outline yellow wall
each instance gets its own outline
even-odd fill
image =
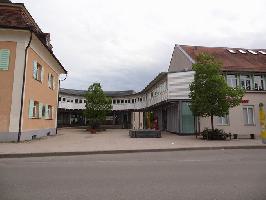
[[[24,105],[23,112],[23,122],[22,131],[26,131],[39,129],[54,128],[56,127],[56,122],[55,124],[57,109],[57,102],[58,80],[59,76],[40,56],[36,54],[36,53],[33,49],[29,48],[26,72],[25,91]],[[35,101],[39,101],[43,104],[47,104],[53,106],[53,119],[29,119],[29,103],[31,99]],[[36,60],[42,66],[44,70],[43,81],[42,83],[38,81],[33,78],[33,61]],[[48,73],[51,73],[55,77],[54,80],[56,82],[54,90],[48,88]]]
[[[9,49],[10,51],[9,70],[5,71],[0,70],[0,132],[9,132],[10,115],[12,100],[13,83],[16,55],[16,49],[17,43],[15,42],[0,42],[0,49]]]

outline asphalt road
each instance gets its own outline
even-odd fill
[[[13,159],[0,159],[0,200],[79,200],[83,199],[96,200],[160,200],[180,199],[211,200],[217,199],[262,200],[266,200],[266,150],[207,150],[205,151],[188,151],[153,153],[139,153],[107,155],[93,155],[61,157],[25,158]]]

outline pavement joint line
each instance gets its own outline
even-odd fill
[[[185,151],[206,150],[215,150],[236,149],[266,149],[266,145],[255,145],[253,146],[234,146],[204,147],[191,147],[173,148],[153,149],[143,149],[123,150],[112,150],[92,151],[83,151],[63,152],[50,152],[30,153],[16,153],[4,154],[0,154],[0,159],[7,158],[17,158],[38,157],[43,157],[64,156],[74,156],[83,155],[104,154],[117,154],[134,153],[155,152],[166,152],[181,151]]]

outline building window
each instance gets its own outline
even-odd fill
[[[120,104],[120,100],[117,100],[117,104]]]
[[[41,112],[41,117],[44,118],[45,116],[46,110],[45,105],[42,105]]]
[[[34,101],[33,109],[33,113],[32,118],[39,118],[39,102],[38,101]]]
[[[251,79],[251,75],[241,75],[240,78],[241,87],[246,90],[251,90],[252,88],[251,89],[251,84],[252,80]]]
[[[125,103],[124,102],[124,100],[121,100],[121,104]]]
[[[81,100],[80,98],[79,103],[82,103],[82,99]]]
[[[227,75],[226,77],[228,86],[233,87],[233,88],[237,87],[238,82],[237,77],[236,75]]]
[[[71,100],[71,103],[73,103],[73,100]]]
[[[134,103],[134,99],[130,100],[133,102],[131,103]]]
[[[9,66],[9,64],[10,50],[8,49],[0,49],[0,70],[8,70]]]
[[[243,106],[243,110],[244,124],[247,125],[252,125],[256,124],[254,122],[254,106],[245,106],[244,108]]]
[[[50,105],[48,105],[48,119],[52,119],[53,115],[52,117],[52,106]]]
[[[75,99],[75,103],[78,103],[80,101],[77,99]]]
[[[48,86],[50,89],[54,89],[54,76],[53,75],[49,73],[48,76]]]
[[[226,115],[222,117],[218,117],[218,125],[229,125],[229,115]]]
[[[67,102],[70,102],[69,98],[68,100],[67,98]]]
[[[58,101],[61,101],[61,97],[59,97]]]
[[[84,103],[86,103],[86,100],[84,100]]]
[[[264,90],[265,88],[265,81],[263,76],[259,76],[255,75],[254,78],[254,90]]]
[[[42,82],[43,78],[43,67],[38,63],[36,62],[38,61],[34,61],[33,64],[33,78],[38,81]]]
[[[67,101],[66,100],[66,98],[63,98],[63,102]]]

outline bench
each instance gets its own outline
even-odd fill
[[[237,134],[233,134],[233,139],[255,139],[255,134],[244,134],[246,135],[239,134],[241,135]]]
[[[129,136],[132,138],[161,138],[161,132],[160,130],[144,129],[140,129],[136,130],[129,130]]]

